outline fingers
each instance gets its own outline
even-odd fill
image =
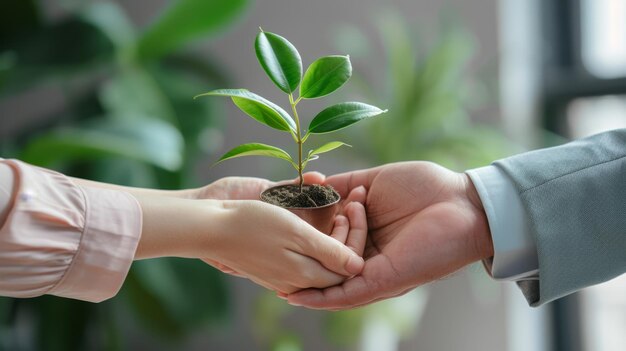
[[[307,172],[303,174],[303,179],[305,184],[323,184],[326,178],[327,177],[323,174],[319,172]],[[291,180],[287,180],[281,181],[275,184],[276,185],[281,185],[299,183],[299,177],[296,178]]]
[[[349,224],[349,231],[345,245],[354,251],[357,255],[362,257],[367,239],[368,229],[365,207],[359,202],[352,202],[347,205],[345,210]]]
[[[260,193],[264,190],[274,185],[274,183],[265,179],[248,177],[224,177],[196,191],[195,197],[199,199],[239,200],[254,200],[258,199]]]
[[[316,260],[328,269],[336,273],[346,276],[351,276],[360,273],[364,265],[364,260],[350,249],[333,238],[322,233],[315,231],[316,232],[304,233],[306,236],[304,241],[301,254],[306,255]]]
[[[345,280],[345,276],[340,275],[327,269],[317,261],[309,257],[304,257],[297,253],[293,252],[291,254],[301,256],[297,258],[295,256],[293,262],[300,262],[295,265],[299,268],[300,274],[291,278],[291,279],[284,276],[279,279],[284,280],[286,279],[289,284],[295,288],[290,291],[299,290],[306,288],[325,288],[339,284]]]
[[[366,203],[367,195],[367,191],[365,187],[363,186],[359,186],[357,187],[352,189],[345,200],[346,203],[355,202],[362,203],[360,204],[364,204]]]
[[[307,172],[303,174],[303,179],[305,184],[321,184],[325,181],[326,177],[324,174],[317,172]],[[295,181],[300,181],[297,177]]]
[[[288,295],[288,303],[292,305],[316,309],[345,309],[366,304],[376,298],[374,292],[370,292],[370,285],[363,276],[357,276],[346,281],[341,285],[331,287],[323,289],[306,289]]]
[[[352,308],[368,304],[378,299],[391,297],[406,290],[409,286],[405,284],[402,277],[396,275],[395,270],[391,265],[389,259],[382,255],[377,255],[367,261],[362,273],[354,277],[347,280],[340,285],[330,287],[323,289],[307,289],[293,293],[288,296],[288,300],[291,305],[304,306],[309,308],[335,310]]]
[[[377,297],[367,302],[359,304],[353,304],[349,306],[340,306],[333,308],[323,308],[324,310],[333,311],[339,311],[358,308],[373,304],[387,299],[398,297],[402,296],[415,289],[417,287],[412,287],[405,289],[398,292],[394,292],[387,294],[389,295],[381,296]]]
[[[366,189],[362,186],[358,186],[350,192],[345,201],[348,202],[344,209],[346,216],[340,215],[336,216],[334,226],[330,237],[347,246],[328,245],[327,240],[318,238],[322,243],[314,248],[318,250],[315,254],[305,249],[305,252],[310,254],[317,259],[327,268],[337,273],[348,276],[352,276],[359,273],[363,267],[364,263],[362,256],[367,237],[367,220],[364,205],[367,195]],[[356,256],[346,254],[346,247],[354,252]]]
[[[330,236],[338,241],[343,244],[345,244],[347,239],[350,228],[350,224],[347,217],[341,215],[337,215],[335,219],[334,227]]]
[[[367,190],[376,176],[382,169],[383,165],[381,167],[339,174],[326,178],[323,184],[330,185],[343,197],[349,194],[351,190],[360,186],[364,186]]]

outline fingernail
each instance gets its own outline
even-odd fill
[[[288,302],[289,305],[296,307],[301,307],[302,305],[294,303],[295,302]]]
[[[351,255],[345,267],[346,271],[351,274],[355,275],[358,274],[362,271],[364,264],[364,259],[356,255]]]
[[[287,297],[285,296],[280,295],[276,295],[277,297],[283,300],[287,300]]]

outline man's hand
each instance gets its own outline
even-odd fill
[[[324,289],[308,289],[289,295],[288,299],[291,304],[321,309],[339,310],[357,307],[403,294],[422,284],[447,276],[466,265],[493,255],[493,248],[485,213],[474,186],[465,174],[456,173],[434,164],[425,162],[408,162],[387,165],[373,169],[342,174],[327,178],[324,184],[330,184],[343,196],[362,185],[367,190],[366,207],[369,232],[364,254],[366,261],[362,273],[337,286]]]

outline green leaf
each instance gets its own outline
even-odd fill
[[[95,2],[87,4],[82,13],[82,18],[96,27],[106,34],[118,51],[127,49],[135,44],[137,36],[133,25],[121,6],[113,2]]]
[[[5,50],[4,44],[31,31],[38,29],[41,25],[41,16],[38,7],[38,2],[33,0],[21,0],[19,1],[4,1],[0,2],[0,52]]]
[[[346,146],[351,147],[351,146],[345,143],[337,141],[332,141],[334,142],[329,142],[320,147],[313,150],[309,153],[308,158],[312,156],[317,155],[331,151],[345,145]]]
[[[256,55],[261,65],[267,74],[280,90],[288,94],[296,90],[301,80],[303,71],[301,58],[296,48],[288,41],[283,37],[273,33],[261,31],[256,37],[255,46]]]
[[[189,77],[194,77],[193,81],[202,82],[217,86],[227,86],[231,85],[232,77],[223,64],[215,55],[205,53],[201,56],[188,52],[182,52],[169,55],[163,61],[165,68],[173,69],[180,72],[182,77],[189,81]]]
[[[0,297],[0,330],[4,329],[5,327],[6,326],[10,324],[10,318],[11,307],[14,302],[14,300],[10,298],[6,297]],[[3,344],[0,341],[0,349]]]
[[[229,294],[223,274],[198,260],[192,260],[176,258],[163,258],[165,259],[139,261],[134,263],[129,276],[130,281],[123,291],[131,303],[130,308],[134,309],[148,326],[166,336],[178,337],[197,329],[206,327],[207,322],[222,322],[227,317],[230,304]]]
[[[319,134],[335,131],[349,126],[364,119],[376,116],[387,112],[387,110],[382,110],[374,106],[358,102],[345,102],[328,107],[319,113],[310,123],[308,133]]]
[[[199,81],[189,79],[186,73],[191,73],[180,67],[166,65],[150,70],[151,75],[165,95],[178,119],[178,127],[184,138],[186,145],[186,149],[190,158],[195,158],[194,154],[199,148],[206,152],[214,152],[210,149],[220,142],[208,136],[220,133],[223,113],[219,111],[222,104],[216,99],[193,100],[189,98],[205,87],[206,83],[203,79]]]
[[[232,149],[223,155],[216,163],[216,164],[229,159],[245,156],[264,156],[277,158],[285,160],[294,166],[297,170],[297,166],[289,154],[285,151],[279,148],[269,145],[258,143],[246,143],[238,146]]]
[[[17,56],[17,63],[25,67],[32,68],[39,67],[49,69],[75,71],[75,65],[88,65],[100,60],[110,58],[113,52],[113,45],[109,38],[98,28],[83,19],[71,17],[29,34],[9,44],[5,50],[14,51]],[[75,43],[77,47],[68,48],[66,43]]]
[[[132,116],[137,116],[141,117],[146,116],[157,117],[168,122],[176,123],[176,115],[169,100],[150,73],[140,68],[124,69],[108,81],[103,86],[99,91],[99,100],[105,111],[112,116],[118,116],[122,115],[125,118]]]
[[[29,310],[33,312],[32,327],[35,332],[30,337],[34,345],[34,349],[51,351],[80,350],[88,348],[89,328],[90,323],[96,328],[100,327],[97,305],[86,302],[60,298],[55,296],[42,296],[35,299],[28,301]]]
[[[277,105],[266,99],[245,89],[219,89],[198,95],[195,98],[203,96],[227,96],[231,97],[236,106],[248,115],[261,123],[278,130],[296,132],[296,124],[287,112]]]
[[[322,323],[323,327],[324,335],[333,345],[339,346],[342,348],[348,348],[357,343],[362,334],[365,325],[368,320],[368,308],[352,309],[335,313],[330,313],[325,315]]]
[[[339,88],[348,81],[352,74],[352,67],[348,56],[341,56],[335,55],[320,58],[312,63],[307,70],[304,76],[300,90],[300,97],[310,99],[326,96]]]
[[[306,158],[303,162],[302,168],[305,169],[308,164],[311,161],[317,160],[319,158],[319,154],[328,152],[345,145],[346,146],[351,147],[351,146],[342,142],[334,141],[335,142],[330,142],[316,149],[312,150],[310,150]]]
[[[140,59],[153,59],[168,53],[180,47],[191,40],[218,30],[230,23],[240,14],[247,4],[248,0],[209,1],[204,0],[180,0],[172,2],[170,6],[161,16],[144,34],[139,40],[137,50]]]
[[[93,73],[94,66],[111,59],[114,52],[114,47],[111,41],[99,28],[79,18],[71,17],[31,32],[26,32],[10,41],[4,42],[0,41],[0,51],[4,67],[0,67],[0,93],[14,93],[28,88],[43,81],[47,81],[67,75],[79,73]],[[68,43],[74,44],[68,49]]]
[[[56,162],[71,159],[78,159],[89,160],[101,158],[116,157],[126,158],[145,162],[172,171],[177,170],[182,164],[183,139],[179,131],[168,123],[156,119],[144,118],[111,119],[107,118],[79,127],[61,128],[45,134],[31,141],[21,157],[24,161],[41,166],[48,166]]]
[[[157,332],[160,336],[172,339],[180,338],[184,334],[184,329],[176,319],[174,315],[168,309],[168,304],[163,301],[159,295],[159,291],[153,291],[154,287],[149,284],[141,275],[145,270],[138,271],[136,267],[140,264],[147,265],[161,260],[152,260],[150,261],[143,261],[135,262],[125,281],[120,295],[126,298],[128,309],[132,310],[146,326],[152,330]],[[166,275],[164,282],[173,285],[177,282],[172,282],[169,275],[163,274]]]
[[[158,188],[163,186],[159,184],[152,165],[139,161],[126,158],[105,158],[89,162],[89,167],[85,167],[85,173],[81,173],[79,177],[84,177],[88,179],[108,183],[134,187],[153,188]]]

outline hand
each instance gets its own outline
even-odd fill
[[[294,183],[300,180],[296,179],[290,181],[274,182],[262,178],[248,177],[226,177],[220,179],[201,188],[185,190],[177,193],[183,197],[194,199],[238,200],[258,200],[262,191],[279,184],[288,183]],[[209,259],[204,259],[204,261],[222,272],[236,276],[243,277],[244,276],[225,264]],[[305,184],[320,184],[326,179],[323,174],[316,172],[308,172],[303,175]]]
[[[339,241],[318,231],[295,215],[284,209],[258,201],[236,201],[194,200],[145,195],[138,195],[138,199],[143,209],[143,227],[142,236],[135,259],[170,256],[205,259],[210,262],[220,262],[261,285],[284,294],[310,287],[324,287],[340,283],[347,277],[359,273],[363,267],[363,259]],[[364,210],[361,204],[352,204],[346,218],[338,217],[338,222],[333,234],[336,238],[360,238],[363,244],[367,230]],[[355,246],[360,245],[351,239]]]
[[[351,191],[349,195],[343,199],[341,203],[340,213],[335,218],[335,222],[330,237],[345,245],[360,257],[363,253],[367,236],[367,221],[363,204],[366,198],[366,191],[364,187],[357,187]],[[244,278],[249,278],[246,274],[240,272],[228,265],[213,259],[205,258],[204,261],[221,271],[225,273]],[[286,294],[279,292],[278,295],[284,298]],[[327,286],[334,285],[329,283]]]
[[[349,239],[355,248],[364,246],[367,229],[364,209],[361,204],[355,203],[348,207],[347,217],[337,216],[334,229],[331,237],[319,232],[296,216],[284,209],[257,201],[235,201],[224,205],[233,210],[227,222],[229,234],[224,235],[209,262],[217,261],[229,269],[267,288],[283,293],[289,293],[309,287],[326,287],[340,283],[348,277],[360,272],[363,267],[363,259],[342,244]]]
[[[369,232],[364,254],[365,266],[362,273],[337,286],[324,289],[307,289],[288,296],[288,301],[292,304],[321,309],[339,310],[357,307],[403,294],[420,285],[448,275],[468,264],[494,255],[485,213],[476,191],[466,174],[456,173],[434,164],[425,162],[408,162],[387,165],[373,169],[342,174],[327,178],[325,183],[332,185],[342,196],[357,187],[364,186],[367,190],[366,208]]]

